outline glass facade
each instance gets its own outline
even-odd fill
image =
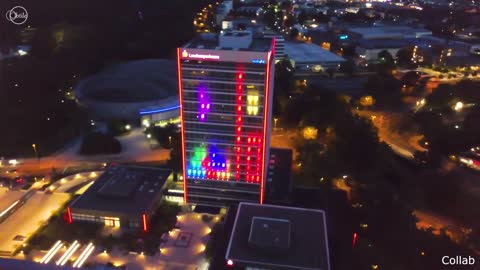
[[[185,174],[188,182],[195,184],[214,181],[228,181],[257,186],[261,184],[265,149],[263,149],[265,108],[266,101],[265,84],[267,64],[216,62],[205,62],[193,60],[181,60],[180,64],[182,97]]]

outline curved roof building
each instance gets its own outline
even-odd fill
[[[174,61],[156,59],[135,61],[120,64],[110,67],[80,82],[75,89],[75,96],[79,104],[85,107],[96,117],[100,119],[115,119],[138,120],[143,115],[151,113],[162,114],[162,118],[169,119],[179,116],[179,111],[178,88],[176,74],[176,66]]]

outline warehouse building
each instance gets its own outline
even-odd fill
[[[330,68],[334,69],[338,69],[341,63],[345,62],[345,59],[317,45],[308,43],[286,42],[285,47],[285,52],[288,57],[292,62],[296,70],[296,71],[307,72],[323,72]]]

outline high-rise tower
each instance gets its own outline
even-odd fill
[[[269,143],[271,124],[275,39],[253,38],[250,32],[229,31],[219,35],[211,34],[199,36],[183,47],[177,49],[179,90],[181,109],[181,129],[183,160],[184,201],[190,203],[220,205],[242,201],[263,202],[263,198],[269,152]]]

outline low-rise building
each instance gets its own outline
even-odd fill
[[[310,270],[330,270],[330,262],[325,211],[319,210],[271,205],[264,205],[248,203],[240,203],[236,215],[226,254],[226,264],[237,269],[266,269],[291,270],[295,269]]]
[[[372,61],[377,60],[378,56],[381,51],[387,51],[395,58],[398,51],[403,48],[409,45],[408,41],[404,39],[376,39],[374,40],[361,40],[355,48],[356,54],[362,59],[366,61]]]
[[[127,229],[141,229],[148,231],[148,222],[153,213],[158,202],[161,200],[163,187],[167,179],[171,175],[171,170],[155,168],[131,166],[111,166],[79,197],[72,202],[67,209],[68,218],[68,222],[84,222],[99,223],[109,227],[119,227]]]
[[[286,54],[293,64],[296,70],[302,72],[322,72],[328,69],[337,69],[341,66],[339,65],[347,60],[317,45],[310,43],[286,42],[285,45],[285,50]]]
[[[391,26],[379,25],[381,26],[357,27],[351,27],[347,29],[349,36],[356,40],[390,39],[398,39],[413,38],[417,38],[425,36],[431,36],[432,32],[423,28],[416,28],[408,26]]]

